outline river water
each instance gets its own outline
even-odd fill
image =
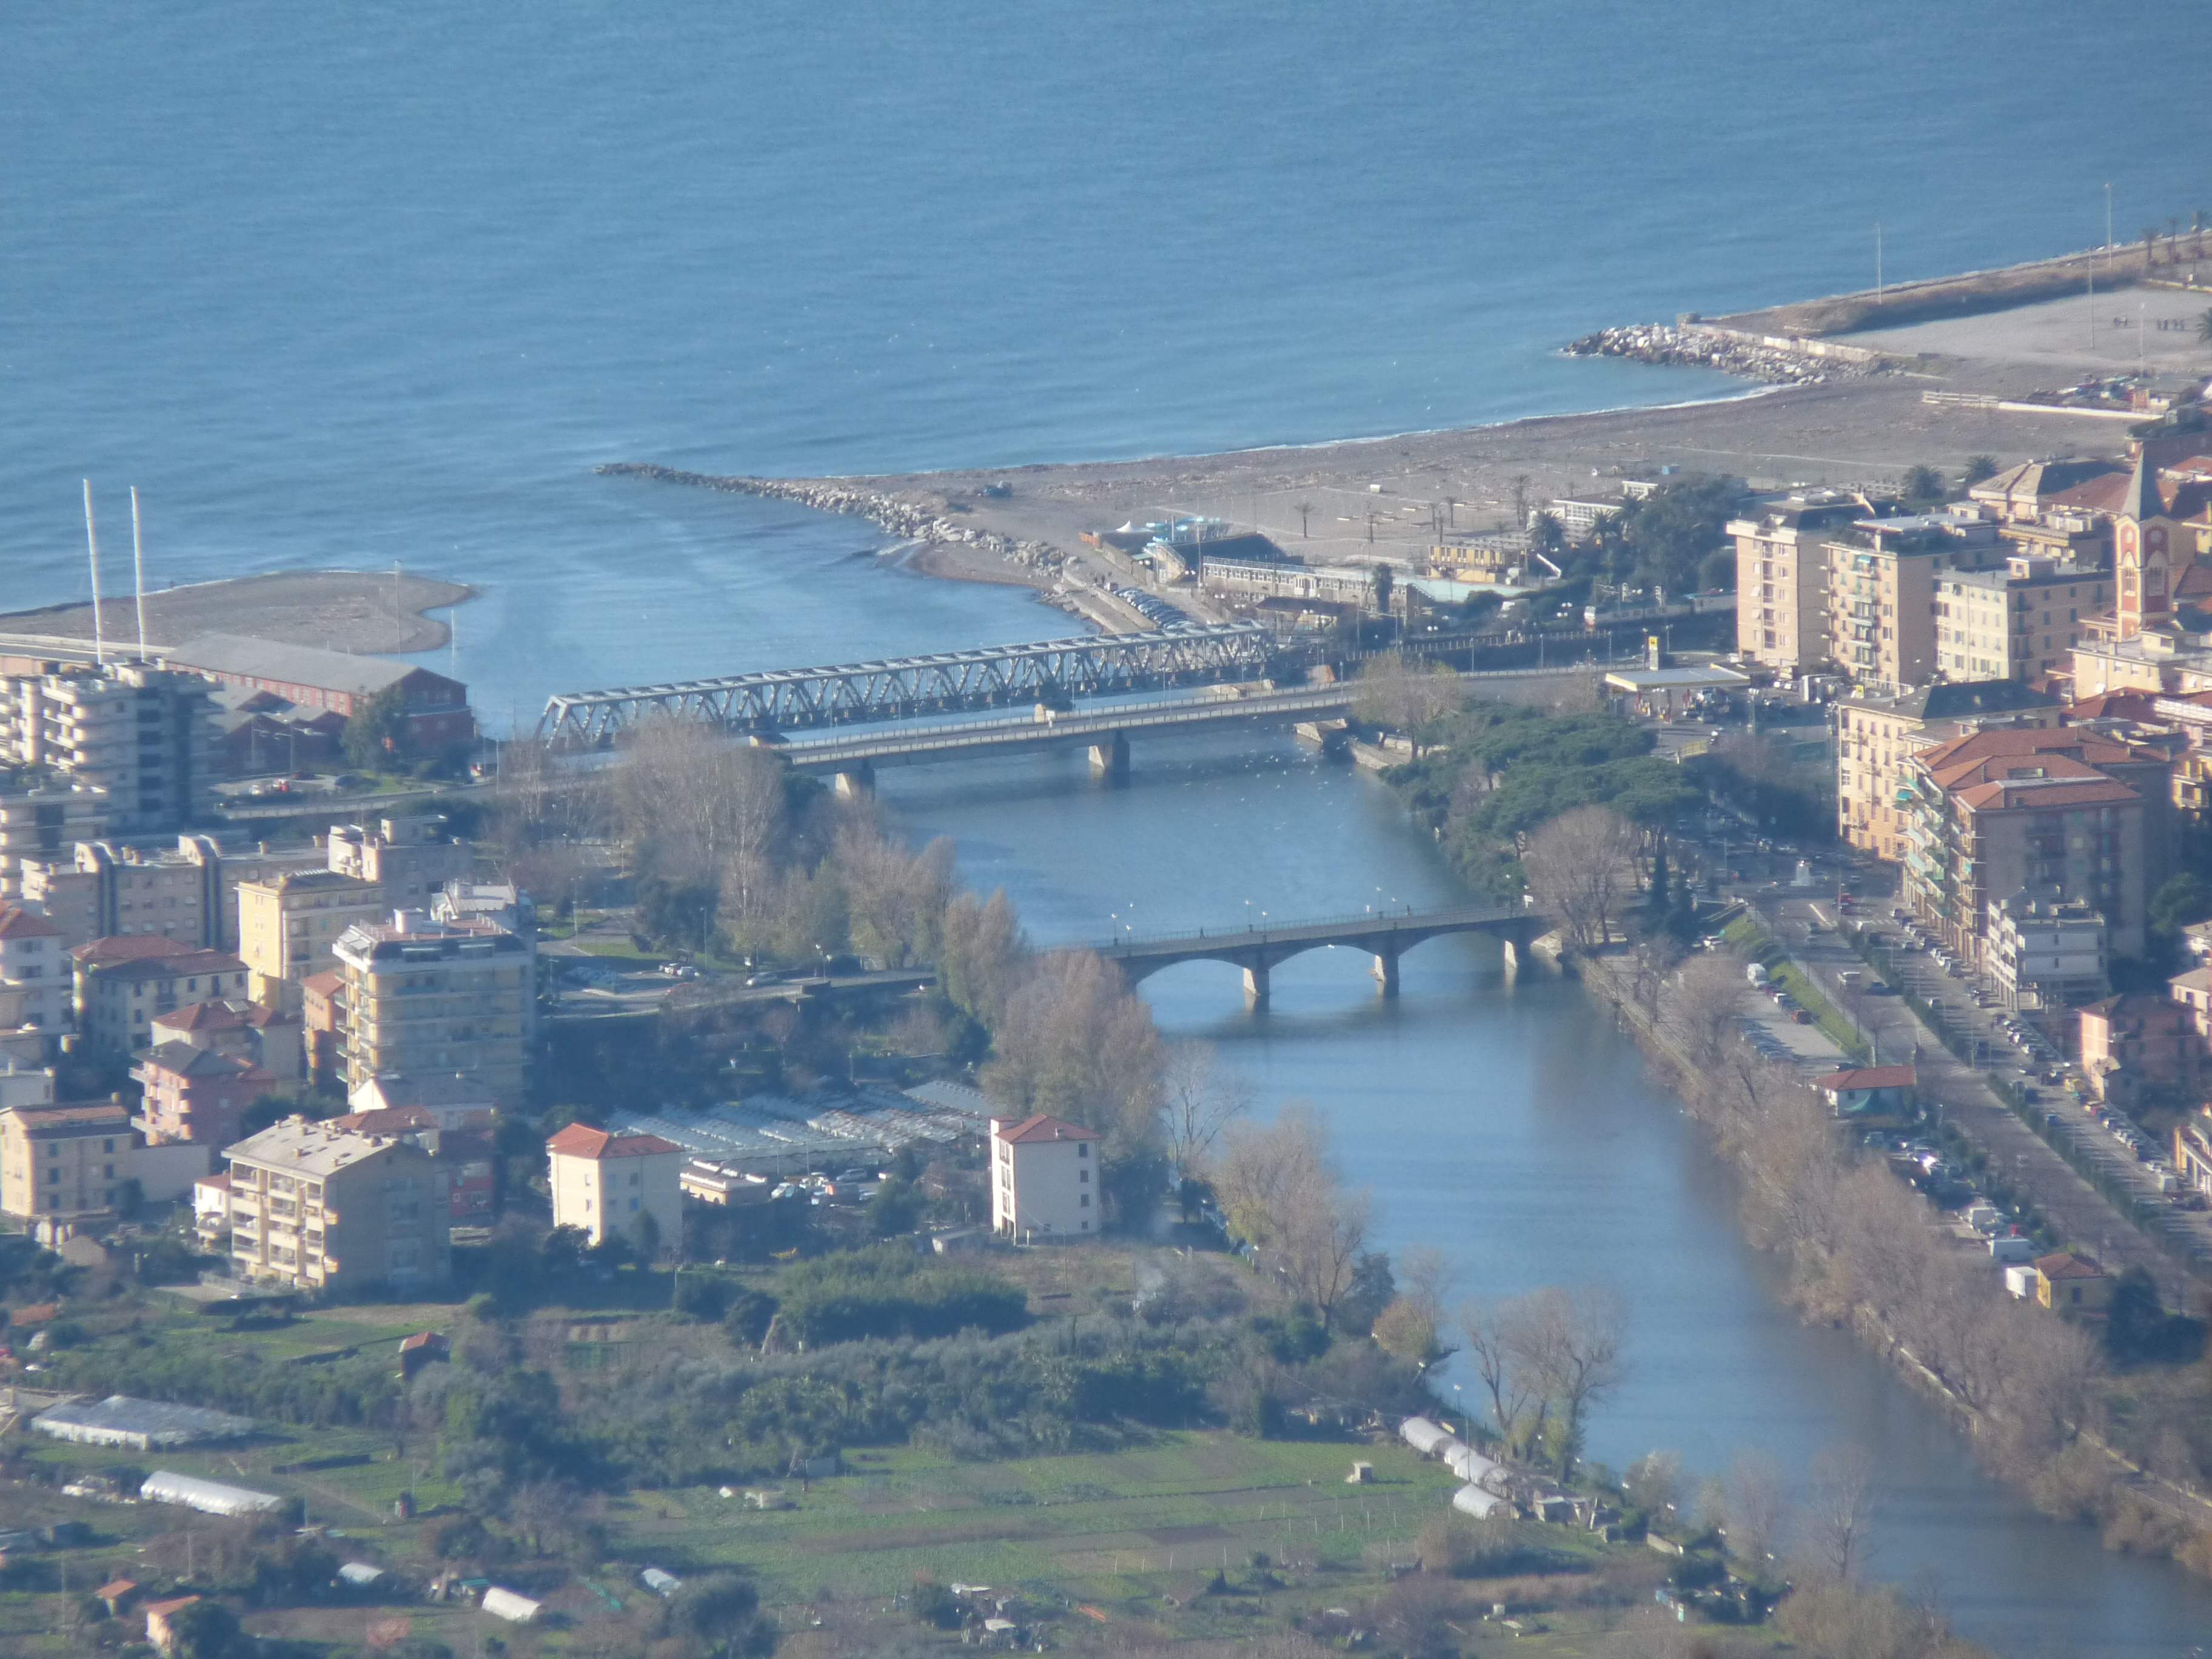
[[[1446,938],[1407,954],[1396,1001],[1378,999],[1366,957],[1339,950],[1309,953],[1275,969],[1270,1012],[1249,1014],[1235,969],[1199,963],[1154,975],[1143,990],[1166,1031],[1212,1041],[1269,1109],[1303,1098],[1326,1114],[1347,1176],[1374,1188],[1389,1248],[1431,1243],[1451,1253],[1468,1294],[1503,1296],[1545,1283],[1613,1285],[1632,1307],[1628,1384],[1594,1426],[1591,1455],[1620,1468],[1649,1449],[1673,1448],[1705,1474],[1755,1448],[1798,1477],[1826,1445],[1864,1446],[1883,1471],[1872,1570],[1911,1588],[1934,1590],[1964,1629],[2008,1655],[2188,1654],[2212,1626],[2212,1589],[2170,1567],[2105,1554],[2092,1533],[2050,1523],[1981,1474],[1944,1419],[1847,1336],[1803,1328],[1778,1301],[1771,1266],[1741,1239],[1731,1181],[1609,1018],[1571,984],[1537,970],[1508,978],[1497,948]],[[1126,786],[1094,784],[1083,754],[881,771],[879,799],[916,836],[952,836],[970,885],[1006,887],[1040,945],[1101,943],[1121,928],[1163,932],[1454,899],[1455,880],[1379,783],[1279,737],[1137,741]],[[919,648],[949,636],[1007,640],[1062,630],[1066,619],[1013,590],[937,583],[854,557],[866,528],[743,498],[640,485],[620,496],[636,538],[660,548],[660,592],[647,599],[618,571],[587,585],[577,602],[468,605],[479,684],[536,686],[546,672],[529,641],[587,642],[599,684],[700,671],[731,658],[788,664]]]

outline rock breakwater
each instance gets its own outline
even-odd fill
[[[1024,569],[1043,576],[1058,573],[1066,556],[1048,543],[1016,538],[957,522],[953,518],[908,500],[834,481],[805,481],[704,474],[647,463],[617,462],[599,465],[597,472],[794,502],[821,512],[860,516],[892,535],[914,543],[967,545],[999,556]]]
[[[1611,327],[1573,341],[1563,349],[1569,356],[1625,357],[1650,363],[1706,368],[1770,385],[1788,386],[1819,385],[1838,379],[1862,378],[1881,370],[1874,354],[1852,351],[1847,356],[1820,342],[1798,343],[1749,337],[1708,328],[1648,325]]]

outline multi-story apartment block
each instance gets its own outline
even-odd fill
[[[2165,878],[2171,843],[2169,757],[2074,728],[1978,732],[1913,756],[1906,762],[1905,898],[1966,959],[1985,965],[1992,906],[2022,890],[2055,890],[2058,898],[2084,902],[2105,919],[2112,954],[2139,957],[2145,948],[2146,901]]]
[[[621,1135],[573,1122],[548,1139],[549,1179],[555,1226],[577,1229],[594,1248],[615,1236],[636,1243],[641,1234],[650,1232],[665,1248],[680,1242],[683,1149],[649,1133]]]
[[[27,859],[21,866],[23,897],[58,924],[66,945],[72,947],[94,939],[137,934],[158,934],[198,948],[222,949],[222,856],[216,842],[205,836],[186,835],[174,849],[152,853],[106,841],[79,842],[68,859]]]
[[[1937,668],[1936,584],[1942,574],[2001,563],[2004,550],[1993,522],[1956,508],[1945,514],[1880,518],[1863,515],[1830,539],[1826,552],[1826,631],[1831,660],[1857,685],[1900,690],[1933,679]]]
[[[155,1046],[173,1042],[244,1059],[263,1070],[280,1086],[300,1084],[305,1075],[303,1030],[300,1018],[249,1000],[212,999],[185,1006],[152,1019],[149,1036]]]
[[[2015,1011],[2055,1015],[2106,996],[2110,990],[2105,918],[2084,902],[2063,899],[2055,891],[2032,893],[2023,890],[1996,904],[1986,927],[1988,964],[2007,1006]]]
[[[400,1137],[364,1134],[294,1116],[228,1148],[232,1265],[239,1276],[313,1290],[336,1285],[386,1285],[402,1290],[442,1282],[450,1272],[450,1222],[430,1154]]]
[[[0,678],[0,760],[46,769],[56,776],[106,791],[109,828],[122,834],[179,829],[204,814],[212,797],[215,723],[210,686],[197,675],[131,661],[105,665],[47,664],[43,672]]]
[[[2063,712],[2057,698],[2016,681],[2002,680],[1957,684],[1938,683],[1914,691],[1888,696],[1863,692],[1835,705],[1838,831],[1846,842],[1887,860],[1902,858],[1905,821],[1900,799],[1910,757],[1975,730],[2000,726],[2056,726]]]
[[[2185,486],[2169,503],[2147,450],[2139,453],[2112,514],[2114,559],[2113,605],[2106,614],[2083,622],[2082,636],[2072,653],[2072,681],[2076,697],[2131,690],[2187,694],[2212,690],[2212,565],[2204,560],[2198,527],[2180,522],[2176,509],[2196,503],[2201,486]],[[2212,534],[2212,520],[2200,527]]]
[[[34,1067],[48,1058],[68,1024],[72,977],[58,930],[47,918],[18,906],[0,907],[0,1057],[11,1057]]]
[[[1788,676],[1811,672],[1830,659],[1827,626],[1827,536],[1869,514],[1869,506],[1855,495],[1825,490],[1790,497],[1755,516],[1731,521],[1725,526],[1737,550],[1738,654]]]
[[[159,1042],[143,1053],[130,1075],[143,1089],[142,1111],[134,1124],[149,1143],[196,1142],[220,1148],[237,1139],[246,1112],[255,1102],[275,1091],[276,1079],[247,1058],[172,1041]]]
[[[999,1236],[1026,1242],[1042,1238],[1079,1240],[1097,1236],[1101,1221],[1096,1155],[1098,1136],[1093,1132],[1047,1115],[1036,1115],[1023,1120],[994,1119],[989,1126],[994,1230]]]
[[[112,1056],[131,1054],[151,1043],[153,1020],[195,1002],[246,996],[248,975],[244,962],[223,952],[173,948],[161,954],[111,954],[102,951],[111,941],[94,941],[75,952],[77,1028],[96,1052]],[[168,940],[143,939],[131,942],[168,945]]]
[[[465,1076],[505,1109],[521,1100],[535,1018],[535,953],[533,942],[487,922],[436,922],[420,910],[399,910],[385,921],[356,923],[336,944],[335,955],[342,975],[340,1048],[344,1086],[350,1091],[384,1074]]]
[[[79,1223],[113,1214],[125,1182],[134,1178],[134,1141],[127,1109],[118,1101],[74,1104],[18,1106],[0,1113],[0,1211],[17,1218],[42,1223]]]
[[[2002,568],[1943,573],[1937,580],[1935,597],[1937,671],[1956,680],[2033,679],[2052,671],[2070,672],[2074,647],[2085,622],[2103,611],[2112,601],[2112,578],[2105,572],[2041,556],[2013,553]]]
[[[465,881],[474,872],[474,853],[468,842],[453,841],[446,832],[442,816],[387,817],[375,825],[333,825],[326,842],[329,870],[380,887],[386,908],[427,908],[449,882]]]
[[[0,765],[0,902],[19,902],[22,896],[21,867],[25,860],[65,858],[75,842],[106,835],[108,826],[108,803],[106,791],[75,779],[60,776],[49,769]],[[8,747],[0,741],[0,754]]]
[[[300,981],[335,966],[334,945],[348,928],[385,913],[383,890],[378,884],[326,869],[278,875],[271,879],[244,882],[239,885],[239,953],[250,968],[253,998],[271,1006],[296,1007],[301,999]]]

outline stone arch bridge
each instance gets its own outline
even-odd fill
[[[1243,969],[1248,998],[1256,1009],[1268,1006],[1272,968],[1309,950],[1341,946],[1364,951],[1374,958],[1374,975],[1386,997],[1398,993],[1401,955],[1417,945],[1440,935],[1478,933],[1493,935],[1503,942],[1509,964],[1518,965],[1531,943],[1554,927],[1548,919],[1519,904],[1492,903],[1422,910],[1371,911],[1327,920],[1257,925],[1151,938],[1124,937],[1099,947],[1099,954],[1117,964],[1132,985],[1161,969],[1191,961],[1220,961]]]

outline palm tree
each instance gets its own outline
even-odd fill
[[[1308,520],[1311,507],[1309,503],[1301,502],[1294,508],[1300,514],[1302,538],[1310,538],[1310,532],[1308,528]]]
[[[2212,308],[2209,308],[2198,318],[2197,337],[2199,343],[2212,344]]]
[[[2146,269],[2156,263],[2156,249],[2157,232],[2156,226],[2147,226],[2142,233],[2146,252]]]

